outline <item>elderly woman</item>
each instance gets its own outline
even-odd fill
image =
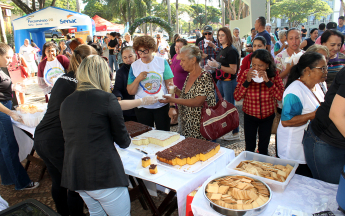
[[[93,43],[93,39],[92,36],[88,35],[87,36],[86,40],[87,44],[87,45],[91,45]]]
[[[133,47],[140,57],[140,58],[131,65],[128,77],[127,90],[130,95],[135,95],[136,99],[142,98],[149,95],[152,96],[156,95],[160,97],[168,93],[167,87],[173,84],[173,78],[174,76],[168,63],[165,59],[157,56],[153,56],[153,54],[157,49],[155,40],[149,36],[142,36],[135,39]],[[177,114],[174,103],[168,104],[157,102],[157,103],[140,108],[135,110],[138,122],[152,127],[156,126],[156,129],[161,130],[170,131],[170,118],[176,118]]]
[[[52,42],[48,42],[44,44],[42,52],[42,60],[39,65],[38,68],[38,83],[39,87],[43,90],[44,94],[47,95],[50,93],[53,86],[57,79],[62,75],[63,75],[69,66],[70,61],[69,60],[66,56],[62,55],[58,55],[56,54],[57,50],[56,44]],[[48,98],[46,95],[46,100],[48,100]]]
[[[12,125],[11,118],[16,121],[22,121],[21,117],[15,112],[11,111],[12,105],[12,89],[17,84],[13,85],[11,81],[11,78],[7,75],[0,69],[0,152],[1,150],[0,159],[0,171],[1,181],[2,185],[15,185],[15,190],[29,189],[33,189],[39,186],[39,182],[32,182],[29,177],[26,171],[20,162],[18,154],[19,150],[18,144],[14,134]],[[0,67],[7,67],[12,61],[13,51],[11,47],[4,43],[0,43]]]
[[[108,60],[109,58],[109,51],[108,46],[109,38],[105,37],[104,40],[104,42],[101,47],[102,47],[103,53],[103,55],[102,56],[107,58]]]
[[[106,62],[99,55],[93,55],[85,58],[80,64],[76,75],[78,82],[76,91],[67,97],[61,105],[60,112],[61,125],[65,142],[65,152],[62,175],[61,186],[73,191],[77,191],[83,199],[88,208],[90,215],[114,215],[114,213],[125,216],[130,215],[130,200],[127,187],[128,183],[120,157],[114,145],[114,141],[121,148],[127,148],[131,142],[123,120],[121,107],[115,96],[110,91],[109,67]]]
[[[283,84],[269,51],[262,49],[258,49],[251,55],[252,68],[241,73],[238,78],[238,84],[235,90],[234,95],[236,101],[244,100],[242,109],[244,113],[244,129],[246,146],[246,150],[254,152],[256,147],[256,143],[257,131],[259,136],[258,150],[260,154],[268,155],[268,146],[270,141],[271,129],[275,115],[275,108],[277,105],[276,100],[281,101],[284,90]],[[257,80],[257,78],[262,78],[262,80]]]
[[[272,26],[270,23],[266,23],[265,28],[266,31],[270,34],[271,38],[271,43],[274,44],[275,44],[276,41],[278,41],[275,34],[273,33],[272,32],[271,34]]]
[[[278,35],[279,41],[276,42],[274,46],[273,53],[273,55],[271,51],[272,56],[274,57],[279,54],[279,53],[283,51],[288,47],[286,34],[287,32],[286,30],[282,30],[278,32]]]
[[[292,63],[287,63],[285,62],[286,58],[290,57],[294,54],[300,53],[300,52],[304,53],[304,51],[300,49],[300,45],[301,37],[300,30],[299,30],[295,28],[290,28],[287,32],[286,34],[288,46],[288,48],[282,51],[278,54],[277,54],[275,58],[275,63],[285,86],[291,69],[294,64],[296,64],[296,62]]]
[[[303,49],[305,52],[310,46],[314,45],[316,40],[318,36],[318,30],[317,28],[313,28],[310,32],[310,38],[308,38],[303,41],[300,46],[300,49]]]
[[[174,41],[173,39],[174,43],[171,45],[170,50],[170,56],[171,60],[175,55],[176,53],[175,48],[176,42],[179,38],[180,40],[180,35],[179,34],[175,34],[174,37]]]
[[[205,101],[207,101],[209,107],[215,106],[216,103],[215,98],[215,90],[211,74],[203,71],[199,64],[202,59],[202,51],[196,46],[190,45],[182,47],[179,55],[180,63],[183,70],[189,73],[182,89],[175,87],[175,93],[179,98],[164,96],[165,100],[160,100],[160,102],[169,103],[174,103],[178,104],[179,115],[179,133],[184,136],[200,139],[205,139],[200,132],[201,109]]]
[[[298,174],[303,175],[308,177],[312,177],[311,171],[306,164],[302,142],[304,131],[310,120],[314,119],[316,110],[324,100],[324,94],[321,88],[318,84],[327,77],[327,63],[325,57],[318,53],[308,52],[302,55],[298,64],[292,67],[283,97],[283,107],[281,115],[281,120],[278,127],[277,134],[278,156],[283,159],[294,160],[300,164],[296,172]]]
[[[344,67],[345,63],[345,56],[344,54],[340,52],[340,48],[343,46],[344,42],[344,37],[342,33],[337,30],[327,30],[322,34],[321,39],[321,45],[322,45],[326,46],[329,50],[330,54],[330,58],[328,62],[328,78],[326,81],[328,89],[329,88],[336,76],[339,71]]]
[[[237,28],[234,28],[233,32],[232,45],[235,47],[239,54],[239,58],[241,58],[241,54],[243,46],[243,41],[242,43],[241,39],[239,35],[240,33],[240,29],[236,27]]]
[[[253,40],[253,52],[254,52],[259,49],[266,49],[266,39],[260,35]],[[245,71],[245,70],[250,69],[251,65],[251,57],[252,53],[250,53],[250,54],[243,58],[242,62],[238,76]]]
[[[219,29],[217,35],[219,43],[222,45],[222,49],[217,54],[216,60],[208,61],[208,65],[211,69],[216,70],[216,78],[218,79],[217,86],[223,98],[229,102],[235,105],[234,93],[237,83],[236,78],[236,74],[239,68],[240,60],[240,55],[236,49],[232,44],[233,42],[233,37],[231,36],[231,32],[228,28],[224,27]],[[223,139],[232,140],[239,139],[239,128],[237,128],[231,132],[223,137]],[[205,66],[205,70],[209,70],[209,68]]]
[[[131,39],[131,35],[127,32],[126,34],[125,32],[124,38],[123,45],[122,43],[122,48],[128,46],[133,46],[133,41]]]

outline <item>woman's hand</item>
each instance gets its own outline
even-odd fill
[[[18,122],[23,123],[22,117],[16,112],[14,111],[10,111],[8,114],[13,120]]]
[[[141,98],[142,103],[140,104],[142,105],[150,105],[155,104],[158,100],[159,99],[155,96],[147,96],[143,98]]]
[[[258,73],[258,77],[260,78],[264,78],[262,79],[266,82],[269,82],[269,80],[267,76],[267,72],[265,71],[259,71]]]
[[[215,68],[219,68],[219,65],[222,63],[217,62],[215,59],[211,58],[211,60],[208,60],[208,65],[211,67]]]
[[[144,71],[140,73],[136,79],[138,79],[139,82],[140,80],[140,82],[147,78],[147,76],[148,72]]]
[[[178,112],[177,114],[176,108],[170,108],[168,114],[172,121],[172,122],[176,122],[178,117]]]
[[[163,99],[157,100],[161,103],[176,103],[172,100],[176,99],[170,96],[162,95],[164,96],[162,97],[166,99]]]
[[[255,71],[252,69],[250,69],[247,74],[247,79],[245,79],[249,82],[251,82],[252,78],[255,77],[256,77],[256,73],[252,71]]]

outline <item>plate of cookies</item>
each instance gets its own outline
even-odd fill
[[[153,155],[144,155],[141,159],[140,164],[138,164],[137,170],[139,170],[139,172],[138,174],[148,179],[155,179],[165,174],[166,172],[166,170],[161,167],[157,165],[157,161],[155,156]]]
[[[210,202],[210,206],[216,211],[222,214],[227,215],[233,215],[240,216],[249,214],[252,215],[257,215],[264,211],[270,201],[272,197],[272,193],[270,188],[267,184],[260,180],[243,175],[237,175],[229,175],[218,177],[214,179],[209,181],[205,186],[204,195],[206,199]]]

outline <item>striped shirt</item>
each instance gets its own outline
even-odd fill
[[[329,88],[336,76],[339,71],[344,67],[345,63],[345,56],[343,53],[339,52],[337,55],[337,57],[329,60],[328,65],[328,73],[326,83],[327,83],[327,87]]]
[[[205,49],[205,40],[201,40],[198,45],[198,46],[203,52],[204,53],[208,55],[205,59],[202,60],[200,64],[201,64],[202,68],[205,65],[208,59],[211,60],[211,58],[216,59],[216,57],[218,53],[221,49],[222,48],[218,47],[218,42],[214,38],[212,42],[216,45],[216,49],[212,48],[213,47],[207,46]]]

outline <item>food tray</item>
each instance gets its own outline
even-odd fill
[[[255,180],[262,183],[266,186],[270,193],[269,200],[263,205],[259,207],[251,209],[246,210],[230,209],[216,204],[209,199],[206,195],[206,188],[209,183],[214,180],[217,179],[229,176],[235,176],[238,174],[233,175],[231,174],[229,175],[219,176],[210,180],[203,184],[203,188],[202,188],[204,196],[209,203],[212,209],[224,215],[235,216],[243,216],[247,215],[254,216],[258,215],[264,211],[271,200],[272,198],[272,193],[271,189],[265,182],[261,181],[257,178],[252,178]],[[242,175],[242,174],[239,176],[245,176],[250,177],[247,175]]]
[[[42,104],[44,103],[40,104],[31,104],[34,105],[38,110],[39,111],[32,113],[28,113],[30,112],[23,113],[21,110],[22,107],[27,107],[28,105],[26,104],[15,106],[15,108],[17,112],[21,117],[23,121],[23,124],[29,127],[36,127],[40,122],[43,118],[46,112],[47,108],[47,104],[46,103]]]
[[[126,150],[129,151],[142,155],[144,153],[137,150],[138,149],[139,149],[145,152],[149,155],[154,155],[157,153],[155,152],[161,151],[174,145],[180,142],[186,138],[184,136],[180,135],[180,139],[179,139],[171,144],[167,146],[163,147],[164,146],[159,146],[154,144],[142,145],[136,145],[132,143],[130,145]]]
[[[229,164],[225,167],[230,173],[234,173],[240,175],[246,175],[252,178],[255,178],[260,180],[266,183],[270,186],[273,191],[278,192],[283,192],[294,175],[299,164],[295,161],[282,159],[268,156],[251,152],[247,151],[243,151]],[[241,161],[245,161],[247,160],[253,160],[262,162],[271,163],[275,165],[279,164],[285,166],[289,163],[292,167],[293,165],[293,169],[290,173],[285,182],[281,182],[274,180],[269,179],[251,174],[233,169],[235,168],[239,165]]]
[[[171,169],[181,172],[185,173],[189,173],[191,174],[199,172],[201,170],[206,167],[214,161],[220,157],[224,154],[226,150],[222,148],[221,147],[217,154],[205,161],[199,161],[192,165],[187,164],[183,166],[177,165],[174,166],[157,160],[157,163],[161,166]]]

